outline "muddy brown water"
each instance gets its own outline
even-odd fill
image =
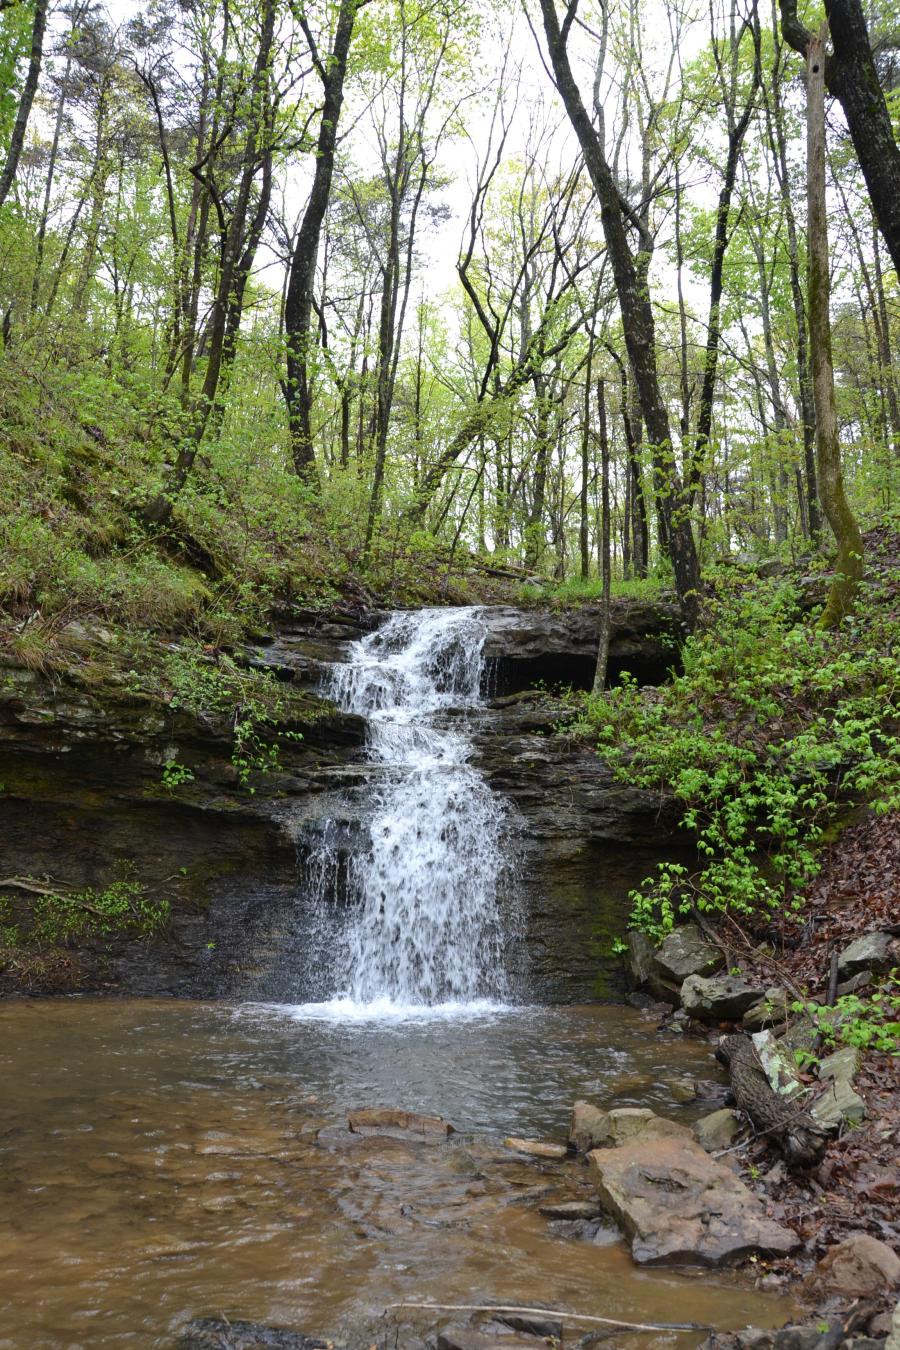
[[[0,1348],[170,1347],[189,1318],[214,1315],[258,1320],[341,1338],[354,1347],[382,1340],[401,1316],[384,1310],[405,1300],[447,1303],[526,1303],[630,1320],[694,1321],[725,1327],[781,1324],[792,1310],[785,1299],[755,1290],[746,1276],[637,1269],[614,1232],[603,1226],[592,1240],[537,1213],[547,1198],[591,1197],[588,1173],[583,1164],[525,1162],[501,1145],[504,1134],[563,1138],[573,1098],[645,1106],[687,1121],[691,1112],[673,1102],[667,1079],[711,1076],[709,1047],[655,1035],[652,1021],[623,1008],[517,1009],[449,1019],[359,1022],[292,1017],[286,1009],[160,1002],[77,999],[0,1006]],[[317,1140],[317,1129],[342,1123],[347,1109],[363,1105],[400,1106],[443,1114],[460,1130],[447,1145],[426,1147],[373,1139],[351,1145]],[[658,1332],[640,1339],[613,1338],[608,1345],[696,1346],[701,1336]]]

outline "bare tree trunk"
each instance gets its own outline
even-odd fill
[[[586,582],[589,576],[590,562],[588,516],[590,425],[590,401],[593,357],[595,338],[593,326],[590,333],[585,375],[585,387],[583,417],[583,423],[581,431],[581,468],[579,533],[581,578]]]
[[[48,0],[35,0],[35,10],[32,31],[29,66],[18,107],[5,164],[0,176],[0,208],[5,201],[14,181],[24,141],[28,121],[40,74],[48,4]]]
[[[824,50],[818,59],[830,93],[840,101],[876,216],[895,268],[900,276],[900,150],[895,139],[892,122],[874,60],[861,0],[825,0],[825,10],[834,49],[833,57],[825,57]],[[784,38],[790,46],[808,58],[814,36],[798,19],[797,0],[779,0]]]
[[[601,467],[601,566],[602,592],[597,657],[593,685],[593,693],[602,692],[606,685],[611,623],[611,589],[609,472],[610,464],[605,392],[605,383],[601,378],[597,386]]]
[[[311,427],[312,396],[310,365],[311,322],[313,289],[320,236],[330,196],[347,64],[359,0],[341,0],[335,33],[333,50],[321,59],[312,42],[313,58],[323,83],[324,97],[318,137],[313,184],[293,252],[285,301],[285,329],[287,341],[286,375],[284,393],[291,435],[293,461],[297,474],[314,480],[316,476],[315,452]]]
[[[816,416],[819,489],[823,506],[838,545],[836,573],[821,621],[824,627],[834,627],[851,610],[863,571],[863,544],[860,530],[847,501],[843,486],[833,374],[830,317],[830,286],[825,179],[825,118],[824,113],[825,28],[809,45],[807,61],[807,181],[808,203],[808,301],[813,381]]]
[[[680,606],[689,629],[696,626],[701,608],[699,563],[690,520],[690,500],[677,472],[667,412],[658,377],[653,313],[641,263],[647,249],[642,234],[641,251],[636,259],[629,244],[621,195],[606,158],[604,146],[584,104],[570,64],[566,41],[577,13],[577,0],[570,0],[561,26],[554,0],[540,0],[544,29],[556,84],[579,143],[600,206],[603,229],[615,281],[627,349],[639,395],[654,466],[655,490],[662,531],[665,536]],[[636,225],[633,211],[627,219]]]

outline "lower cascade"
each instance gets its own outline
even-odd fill
[[[344,970],[345,994],[354,1004],[431,1005],[502,999],[505,991],[498,895],[503,868],[504,805],[470,761],[473,747],[467,713],[481,706],[485,629],[477,607],[394,613],[378,630],[351,645],[349,663],[334,668],[328,692],[345,711],[363,715],[368,721],[367,754],[376,771],[369,848],[350,860],[350,890],[355,906],[345,937]]]

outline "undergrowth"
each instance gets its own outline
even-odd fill
[[[895,536],[873,532],[869,542],[869,568],[857,611],[835,632],[820,630],[795,583],[717,577],[704,628],[683,647],[683,672],[661,689],[640,690],[632,679],[599,695],[581,695],[578,732],[593,739],[622,782],[670,792],[680,808],[681,825],[695,838],[700,862],[694,867],[667,861],[632,895],[632,924],[659,939],[689,912],[759,919],[778,909],[794,914],[802,910],[805,888],[816,873],[823,834],[850,805],[866,801],[876,813],[900,808],[900,670],[898,660],[900,574]]]

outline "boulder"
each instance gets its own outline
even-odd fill
[[[349,1112],[347,1122],[349,1131],[356,1135],[396,1138],[408,1141],[433,1143],[445,1141],[455,1128],[441,1117],[385,1108],[365,1108]]]
[[[841,980],[846,980],[862,971],[868,970],[878,972],[887,970],[892,963],[893,938],[889,932],[871,932],[859,937],[841,952],[838,958],[838,975]]]
[[[900,1303],[899,1301],[893,1313],[891,1321],[891,1327],[886,1340],[884,1350],[900,1350]]]
[[[765,991],[757,985],[737,976],[726,975],[707,978],[692,974],[683,983],[681,989],[681,999],[684,1009],[693,1017],[712,1023],[723,1021],[739,1021],[750,1008],[764,997]]]
[[[742,1028],[751,1033],[776,1025],[782,1025],[788,1022],[790,997],[782,987],[774,986],[766,990],[764,997],[745,1012],[742,1019]]]
[[[686,1128],[669,1121],[657,1120],[646,1124],[639,1134],[611,1150],[593,1150],[589,1156],[602,1204],[623,1228],[630,1241],[633,1259],[641,1264],[694,1264],[716,1266],[733,1263],[751,1255],[786,1256],[799,1245],[796,1235],[766,1217],[760,1202],[729,1169],[711,1158]]]
[[[822,1339],[822,1330],[820,1324],[789,1326],[773,1330],[752,1328],[737,1332],[714,1332],[700,1345],[699,1350],[816,1350]]]
[[[583,1101],[576,1101],[573,1110],[569,1134],[569,1141],[578,1152],[585,1153],[605,1141],[608,1112],[590,1103]]]
[[[538,1158],[550,1160],[560,1160],[566,1158],[568,1150],[564,1145],[538,1140],[533,1140],[514,1137],[508,1137],[503,1140],[505,1146],[518,1152]]]
[[[659,973],[665,979],[681,987],[686,978],[691,975],[710,976],[724,966],[724,957],[719,949],[708,941],[696,925],[687,924],[676,928],[666,937],[653,956],[653,962]]]
[[[818,1095],[810,1108],[811,1115],[824,1129],[838,1129],[842,1123],[857,1124],[864,1119],[866,1112],[864,1103],[853,1087],[853,1081],[859,1066],[860,1051],[855,1047],[846,1046],[822,1060],[819,1066],[819,1078],[826,1083],[825,1089]]]
[[[888,1245],[868,1233],[856,1233],[827,1250],[815,1269],[819,1283],[830,1292],[849,1297],[877,1295],[895,1288],[900,1282],[900,1258]]]
[[[289,1330],[246,1321],[228,1321],[210,1318],[192,1320],[184,1329],[178,1343],[179,1350],[332,1350],[333,1342]]]
[[[706,1152],[713,1153],[729,1147],[742,1129],[740,1120],[736,1113],[729,1109],[721,1109],[696,1121],[693,1126],[693,1132],[697,1141]]]
[[[697,1095],[694,1080],[679,1078],[670,1080],[664,1080],[664,1085],[669,1091],[673,1100],[681,1105],[694,1101]]]
[[[646,1108],[623,1107],[605,1111],[584,1102],[575,1102],[569,1138],[578,1151],[587,1153],[596,1148],[615,1146],[639,1133],[649,1121],[658,1119],[652,1111]]]

